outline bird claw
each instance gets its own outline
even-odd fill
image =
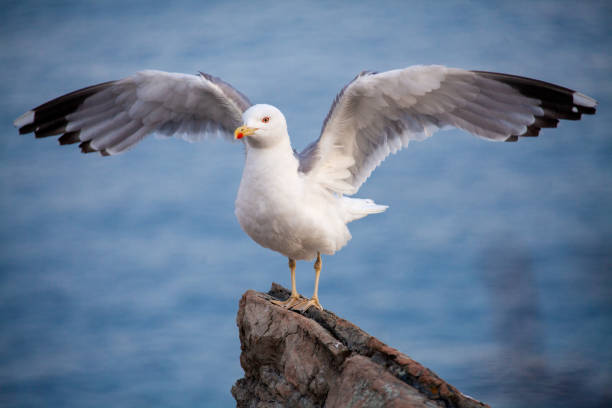
[[[301,303],[306,302],[306,299],[302,298],[299,294],[297,296],[291,295],[288,299],[284,301],[276,300],[271,300],[272,303],[287,309],[291,309],[295,306]]]
[[[314,297],[308,300],[305,299],[290,308],[291,310],[303,312],[307,311],[310,307],[314,307],[320,310],[321,311],[323,311],[323,308],[319,302],[318,297]]]
[[[314,298],[308,299],[304,298],[299,295],[295,296],[290,296],[287,300],[283,301],[279,300],[271,300],[272,303],[287,309],[296,311],[303,312],[307,311],[310,307],[314,307],[322,311],[324,309],[319,302],[318,298],[312,297]]]
[[[318,297],[318,289],[319,277],[321,270],[321,257],[318,251],[316,260],[314,267],[316,273],[315,278],[315,287],[313,295],[309,300],[302,297],[299,294],[296,289],[295,276],[295,260],[289,257],[289,265],[291,272],[292,289],[290,297],[286,301],[275,300],[271,300],[272,303],[287,309],[301,312],[305,312],[311,307],[315,307],[323,312],[323,308],[320,303]]]

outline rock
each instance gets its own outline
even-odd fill
[[[268,294],[248,290],[241,299],[237,319],[242,352],[240,360],[245,373],[244,378],[238,380],[231,390],[238,407],[250,408],[285,407],[456,407],[472,408],[489,406],[464,395],[417,362],[366,333],[358,327],[328,311],[322,311],[312,308],[303,313],[288,310],[269,302],[274,298],[283,300],[289,297],[289,291],[274,282]]]

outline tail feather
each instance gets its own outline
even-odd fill
[[[364,217],[370,214],[380,213],[385,211],[389,206],[376,204],[373,200],[369,199],[350,198],[342,196],[342,198],[345,209],[347,223]]]

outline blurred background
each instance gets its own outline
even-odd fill
[[[235,405],[229,389],[242,374],[235,316],[241,294],[248,289],[266,291],[272,281],[290,285],[286,258],[256,245],[241,230],[232,211],[245,153],[240,145],[218,141],[194,143],[151,137],[125,154],[108,158],[80,154],[75,146],[59,147],[55,138],[41,140],[19,135],[11,122],[25,111],[66,92],[149,68],[188,73],[207,72],[230,82],[256,103],[272,103],[286,114],[294,147],[300,150],[316,137],[335,94],[362,69],[381,71],[417,64],[438,64],[528,76],[576,89],[599,100],[598,114],[542,132],[539,138],[510,143],[491,143],[454,130],[442,132],[386,160],[357,194],[391,206],[387,212],[351,223],[352,242],[333,257],[324,257],[320,293],[323,306],[419,361],[465,393],[497,407],[597,407],[612,397],[612,112],[612,6],[608,1],[418,2],[328,2],[4,1],[0,13],[0,368],[0,405],[4,407],[179,407]],[[311,262],[298,262],[298,289],[310,296],[314,275]]]

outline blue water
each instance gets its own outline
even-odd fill
[[[0,14],[0,377],[0,407],[162,407],[233,406],[230,387],[242,374],[235,317],[241,294],[248,289],[267,290],[272,281],[290,284],[286,258],[257,246],[241,230],[233,214],[233,203],[242,171],[242,147],[220,141],[193,143],[151,137],[126,154],[109,158],[79,154],[74,146],[60,148],[55,140],[19,136],[11,123],[19,114],[51,98],[90,84],[116,79],[146,68],[192,73],[200,70],[222,77],[257,102],[273,103],[285,113],[295,148],[301,149],[314,138],[336,92],[362,69],[383,70],[430,63],[531,76],[579,90],[599,100],[599,113],[580,122],[566,122],[534,139],[514,143],[489,143],[457,131],[442,132],[388,159],[358,193],[391,207],[386,213],[352,223],[353,241],[334,257],[325,257],[319,296],[324,306],[428,366],[462,391],[497,407],[598,406],[612,396],[612,141],[609,130],[612,126],[612,7],[606,2],[528,1],[489,6],[489,2],[346,2],[326,3],[98,2],[10,2],[4,2]],[[298,262],[298,289],[310,295],[314,277],[310,263]]]

